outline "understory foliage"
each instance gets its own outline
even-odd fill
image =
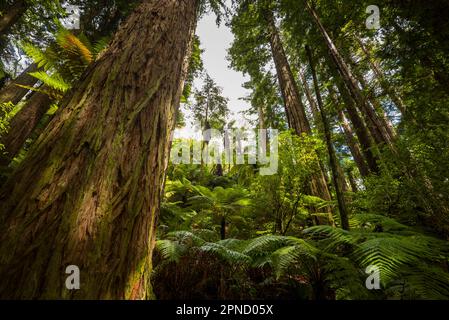
[[[280,136],[279,173],[272,176],[259,176],[254,168],[248,165],[231,168],[224,177],[215,177],[213,168],[190,165],[173,165],[169,168],[165,200],[162,207],[153,278],[156,296],[161,299],[398,299],[447,299],[449,295],[449,243],[436,237],[421,227],[406,225],[382,213],[371,211],[366,206],[362,209],[366,193],[354,202],[350,219],[350,231],[327,225],[315,225],[313,216],[321,214],[308,210],[311,205],[330,205],[321,199],[307,195],[307,177],[315,162],[312,155],[319,154],[323,148],[318,140],[306,137],[300,138],[288,132]],[[379,272],[381,290],[368,290],[365,283],[373,267]],[[220,220],[226,215],[226,240],[220,237]]]
[[[45,297],[43,284],[52,281],[60,266],[52,263],[78,255],[85,247],[84,265],[117,266],[121,274],[107,274],[98,283],[107,285],[109,292],[97,292],[97,297],[125,297],[125,292],[112,292],[113,283],[120,282],[132,298],[155,296],[159,299],[303,299],[308,300],[395,299],[449,299],[449,21],[448,0],[418,1],[377,0],[381,13],[380,27],[376,29],[367,28],[367,10],[372,1],[290,0],[194,0],[182,2],[192,30],[176,19],[180,2],[148,0],[138,10],[139,0],[7,0],[0,3],[0,153],[16,142],[19,152],[0,165],[0,208],[6,208],[0,218],[0,237],[5,237],[0,264],[0,278],[15,271],[2,261],[6,255],[21,272],[17,277],[44,292],[16,291],[16,297]],[[229,147],[229,135],[206,142],[184,137],[169,142],[172,125],[178,127],[223,130],[278,129],[279,136],[268,133],[265,140],[279,142],[276,174],[261,175],[263,164],[174,164],[163,158],[179,143],[197,143],[203,150],[214,142],[222,151]],[[203,61],[204,39],[193,31],[194,21],[212,13],[218,25],[234,34],[226,55],[230,68],[245,75],[246,96],[240,98],[249,108],[237,114],[226,95],[228,83],[219,83]],[[81,10],[78,30],[67,30],[61,21],[68,16],[64,5],[77,5]],[[16,249],[9,251],[8,244],[34,243],[14,256]],[[56,243],[55,253],[33,239]],[[26,274],[27,265],[36,265],[40,275]],[[249,146],[239,145],[247,163]],[[45,263],[32,259],[46,251]],[[371,280],[378,276],[380,286],[373,289]],[[131,34],[116,31],[120,26],[128,28]],[[138,258],[131,249],[146,251]],[[178,28],[192,33],[172,34]],[[137,19],[145,8],[145,22]],[[138,270],[129,270],[130,260]],[[49,237],[46,230],[59,231]],[[20,230],[31,230],[30,234],[22,235]],[[102,245],[92,250],[90,243]],[[111,249],[100,253],[104,245]]]
[[[383,216],[371,214],[358,214],[351,219],[352,230],[348,231],[328,226],[318,226],[307,228],[297,236],[264,235],[250,240],[231,238],[224,240],[218,240],[216,233],[207,229],[169,232],[157,241],[156,268],[154,272],[154,280],[159,284],[155,291],[159,298],[164,299],[180,298],[185,299],[251,299],[255,298],[298,299],[447,299],[449,292],[448,254],[449,246],[446,242],[424,234]],[[370,273],[365,272],[369,266],[378,268],[381,281],[382,291],[368,290],[365,285],[365,280]]]

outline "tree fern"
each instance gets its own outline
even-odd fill
[[[247,264],[252,260],[249,256],[242,253],[238,251],[227,248],[224,244],[208,242],[197,248],[199,251],[214,255],[216,257],[230,264],[240,265],[241,264]]]
[[[167,240],[159,240],[157,241],[156,242],[156,248],[160,253],[163,259],[168,262],[173,262],[177,263],[186,251],[186,247],[182,245],[175,241]]]
[[[307,229],[305,233],[317,241],[325,252],[345,255],[353,261],[363,270],[370,265],[379,268],[380,280],[383,287],[391,291],[399,286],[412,290],[422,298],[449,297],[447,288],[449,288],[449,274],[445,268],[449,254],[449,244],[445,241],[423,234],[392,219],[377,215],[353,215],[353,226],[359,227],[348,232],[340,229],[327,226],[318,226]]]

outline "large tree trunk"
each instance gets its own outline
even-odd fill
[[[348,212],[345,199],[344,198],[344,194],[342,182],[345,179],[340,174],[338,161],[332,141],[332,135],[328,119],[324,111],[324,107],[317,77],[312,55],[310,48],[306,45],[306,51],[312,75],[317,102],[317,105],[320,112],[322,125],[329,156],[333,183],[336,194],[340,217],[341,227],[346,230],[349,230],[349,225]]]
[[[0,36],[1,36],[5,35],[14,24],[20,19],[27,9],[28,5],[25,0],[16,0],[9,6],[7,8],[0,17]]]
[[[140,299],[152,296],[150,281],[152,266],[151,258],[155,236],[155,229],[170,146],[170,137],[175,124],[175,117],[187,71],[188,57],[196,23],[198,6],[198,0],[149,0],[142,3],[122,26],[108,49],[85,73],[79,85],[63,102],[61,110],[49,125],[47,132],[38,139],[26,158],[8,181],[0,193],[0,199],[3,203],[0,212],[0,298]],[[71,264],[80,267],[81,290],[69,291],[65,286],[65,268]]]
[[[14,104],[18,104],[29,91],[29,89],[25,89],[17,85],[23,85],[31,87],[35,85],[39,81],[35,78],[28,74],[31,72],[34,72],[38,70],[37,65],[33,63],[28,67],[15,79],[9,82],[0,92],[0,103],[4,103],[11,102]]]
[[[297,134],[307,133],[311,133],[311,128],[305,112],[305,108],[301,100],[300,94],[287,58],[276,26],[275,25],[273,16],[268,16],[267,21],[269,26],[270,42],[273,58],[275,64],[280,86],[286,109],[291,118],[291,125]]]
[[[331,57],[344,81],[344,82],[356,104],[363,116],[373,137],[378,145],[382,145],[384,144],[393,149],[392,142],[387,130],[382,124],[376,113],[368,104],[358,86],[357,81],[346,63],[340,53],[333,41],[324,27],[314,8],[306,1],[305,1],[307,9],[313,18],[325,40],[327,46]]]
[[[301,135],[305,133],[310,134],[311,128],[305,112],[305,107],[301,100],[298,88],[288,61],[276,26],[271,11],[267,16],[267,21],[270,38],[270,44],[279,82],[286,110],[289,120],[289,124],[296,134]],[[311,183],[311,191],[312,195],[316,196],[328,201],[332,199],[326,181],[325,174],[321,167],[320,168],[317,173],[312,176]],[[328,210],[330,223],[333,223],[330,207]]]
[[[0,142],[4,144],[5,148],[0,156],[0,167],[8,166],[14,157],[18,154],[22,147],[33,131],[50,106],[52,101],[46,94],[35,92],[27,102],[10,121],[8,132],[5,136],[0,138]]]

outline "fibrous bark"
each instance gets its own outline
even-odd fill
[[[37,78],[31,76],[29,73],[37,71],[38,69],[36,64],[32,64],[24,70],[17,78],[9,82],[0,92],[0,103],[6,103],[10,102],[15,105],[19,103],[29,91],[29,89],[24,88],[17,85],[22,85],[30,87],[34,86],[38,82]]]
[[[302,103],[298,87],[289,64],[277,27],[276,27],[272,13],[267,13],[267,23],[269,32],[271,49],[284,102],[286,111],[288,118],[290,127],[294,130],[297,135],[307,134],[311,134],[311,127],[306,115],[304,103]],[[326,181],[325,174],[320,165],[318,172],[314,174],[311,180],[311,194],[325,200],[331,200],[331,196]],[[333,223],[331,216],[329,213],[329,221]],[[327,211],[330,213],[330,207]]]
[[[150,277],[152,268],[151,258],[155,236],[155,229],[170,146],[170,136],[175,124],[175,117],[187,71],[188,59],[197,17],[198,4],[197,0],[148,0],[137,7],[120,29],[108,49],[87,71],[76,88],[63,102],[60,111],[34,145],[20,166],[13,174],[0,193],[1,204],[0,213],[0,298],[139,299],[151,297]],[[77,265],[80,270],[80,290],[70,291],[65,286],[66,277],[65,270],[68,265]]]
[[[10,122],[7,134],[3,137],[0,138],[0,142],[4,145],[5,148],[0,156],[0,167],[7,166],[19,152],[24,144],[38,124],[41,119],[50,107],[52,101],[48,95],[39,92],[35,92],[22,108],[13,117]]]

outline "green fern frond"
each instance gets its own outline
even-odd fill
[[[385,216],[374,214],[353,214],[350,219],[350,225],[352,229],[357,228],[355,229],[366,228],[372,229],[376,227],[381,227],[381,230],[385,232],[391,232],[395,231],[400,232],[406,232],[411,231],[411,228],[402,224],[391,218]]]
[[[227,262],[231,264],[247,264],[251,261],[250,257],[242,253],[228,248],[221,244],[208,242],[199,247],[198,250],[212,254]]]
[[[424,299],[439,300],[449,300],[449,274],[441,269],[436,267],[425,265],[427,266],[412,266],[405,280],[408,287],[416,293],[420,297]]]
[[[279,278],[285,274],[287,270],[293,267],[299,267],[305,263],[316,262],[316,257],[313,252],[314,250],[310,250],[309,246],[304,247],[299,245],[294,245],[292,246],[283,247],[275,251],[272,255],[272,266],[275,272],[276,277]]]
[[[162,258],[168,262],[179,262],[179,261],[182,256],[186,251],[185,247],[179,244],[178,242],[169,240],[160,240],[156,241],[156,250],[160,252]]]
[[[110,38],[108,37],[104,37],[99,40],[93,45],[93,52],[96,57],[97,57],[109,46]]]
[[[304,230],[304,234],[310,236],[312,239],[321,240],[326,244],[325,251],[330,252],[336,248],[342,245],[350,245],[352,246],[357,244],[358,240],[361,236],[360,234],[353,231],[350,232],[342,229],[326,225],[316,226]]]
[[[335,254],[321,253],[319,258],[325,277],[325,279],[329,286],[335,290],[337,300],[357,299],[370,299],[373,293],[365,287],[365,281],[367,276],[349,257],[341,257]]]
[[[45,70],[49,70],[55,66],[57,62],[54,58],[55,55],[50,48],[46,50],[46,52],[43,51],[39,48],[30,43],[22,43],[21,46],[22,49],[25,53],[28,56],[36,63],[39,68],[43,68]]]
[[[30,73],[30,75],[41,81],[47,86],[52,89],[60,92],[63,93],[67,92],[71,87],[70,83],[65,82],[63,78],[57,73],[53,73],[52,75],[48,75],[46,72],[42,71],[36,71],[38,72],[34,72]]]

